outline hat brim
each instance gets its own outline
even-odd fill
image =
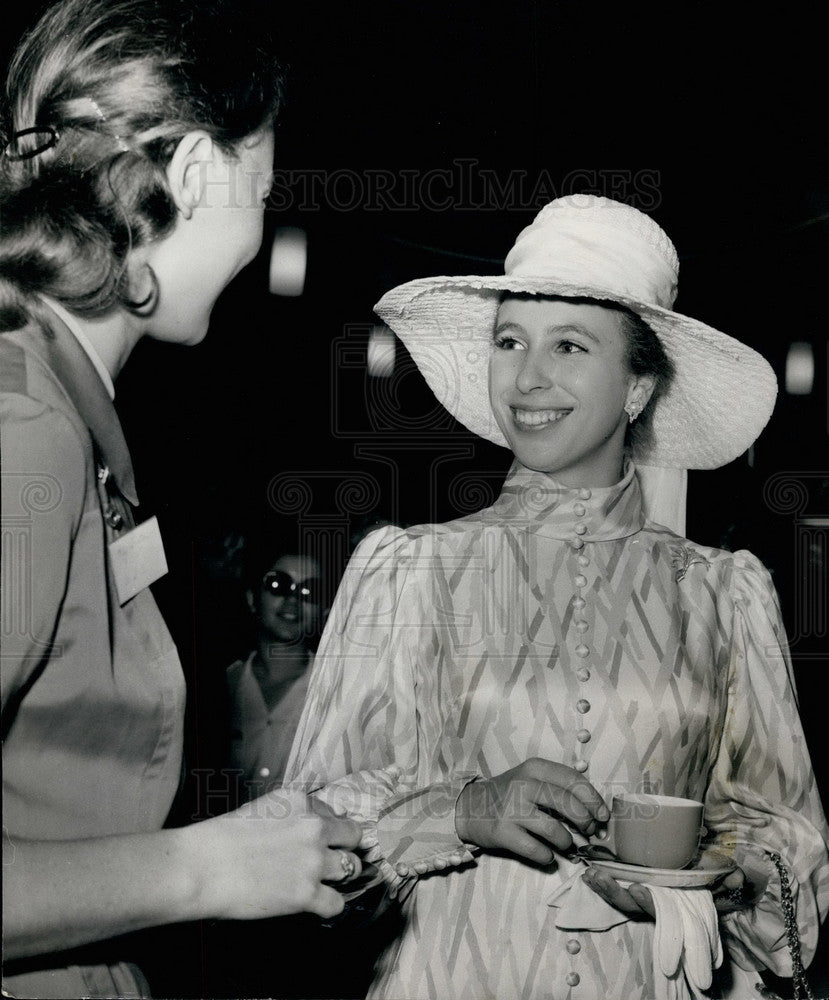
[[[760,354],[739,341],[699,321],[662,307],[614,294],[612,300],[636,312],[656,332],[675,367],[675,379],[655,403],[648,440],[634,441],[633,460],[643,464],[692,469],[715,469],[737,458],[754,442],[770,418],[777,394],[777,382],[772,368]],[[586,285],[575,285],[546,278],[500,276],[446,276],[418,279],[389,290],[375,307],[377,314],[400,337],[438,400],[457,420],[475,434],[503,447],[509,447],[491,412],[488,391],[488,363],[500,293],[507,291],[608,300],[607,291]]]

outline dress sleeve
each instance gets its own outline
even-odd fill
[[[438,782],[429,779],[421,720],[427,715],[434,725],[436,707],[419,705],[417,659],[429,647],[432,629],[424,597],[429,560],[421,538],[411,539],[400,529],[391,527],[368,534],[352,556],[315,658],[308,695],[286,771],[286,784],[298,784],[364,825],[361,847],[395,894],[412,878],[471,860],[472,851],[457,838],[454,823],[455,804],[462,789],[475,774],[445,771]]]
[[[795,685],[778,600],[768,572],[756,558],[744,550],[734,554],[733,596],[734,616],[727,706],[719,749],[706,798],[706,822],[712,845],[731,854],[750,879],[764,888],[754,907],[722,917],[723,936],[736,963],[746,969],[767,969],[784,978],[792,975],[778,874],[766,852],[778,852],[791,877],[804,965],[814,956],[821,920],[829,907],[829,875],[827,851],[829,836],[797,708]]]
[[[2,696],[4,723],[30,678],[47,660],[61,655],[54,643],[55,630],[66,590],[70,570],[72,545],[84,510],[86,483],[86,456],[82,442],[66,417],[43,403],[18,393],[0,395],[0,449],[2,453],[2,488],[3,538],[2,582],[4,630],[3,641]]]

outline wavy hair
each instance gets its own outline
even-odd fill
[[[283,99],[283,74],[277,61],[262,42],[260,29],[239,2],[178,0],[59,0],[21,41],[10,65],[3,111],[3,139],[15,153],[31,153],[44,135],[15,139],[17,131],[35,126],[52,128],[59,138],[51,148],[25,158],[0,157],[0,330],[16,329],[41,313],[37,293],[48,294],[79,315],[101,315],[119,303],[136,311],[141,305],[131,299],[127,271],[128,251],[170,233],[177,214],[164,171],[180,139],[193,130],[205,130],[226,153],[233,155],[239,142],[274,121]]]

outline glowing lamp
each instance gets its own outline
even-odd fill
[[[789,348],[786,360],[785,371],[785,388],[788,393],[794,395],[808,395],[813,391],[815,370],[813,349],[811,344],[807,342],[793,342]]]
[[[277,227],[274,236],[270,260],[269,289],[272,294],[290,297],[297,297],[303,293],[306,275],[307,255],[307,236],[305,231],[299,227]]]
[[[384,324],[373,328],[369,336],[367,355],[367,368],[370,375],[374,377],[388,377],[393,374],[395,362],[395,339],[393,333]]]

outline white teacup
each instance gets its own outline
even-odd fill
[[[614,795],[608,827],[608,836],[600,842],[612,851],[621,862],[662,869],[680,869],[687,865],[697,853],[702,829],[703,804],[697,801],[678,797],[640,793],[622,793]]]

